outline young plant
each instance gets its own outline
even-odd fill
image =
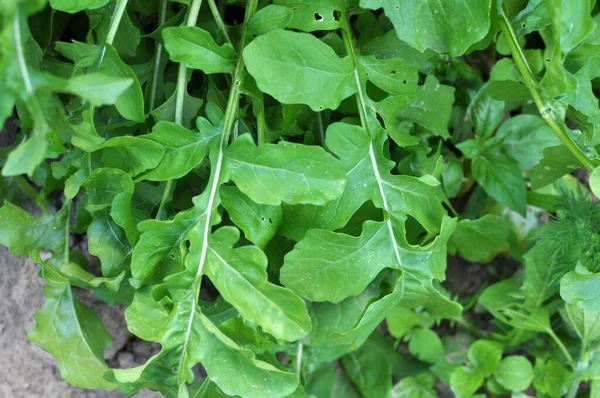
[[[600,213],[581,182],[569,173],[582,169],[591,172],[591,189],[598,191],[598,102],[593,91],[597,84],[598,8],[593,0],[386,0],[275,0],[271,1],[159,0],[24,0],[0,3],[0,118],[11,136],[1,153],[0,243],[40,264],[46,299],[29,339],[54,355],[63,378],[74,386],[134,393],[147,387],[169,397],[329,397],[439,396],[451,392],[460,397],[531,393],[575,397],[582,384],[597,393],[600,360],[595,353],[600,332],[598,302]],[[160,351],[134,369],[109,368],[102,353],[112,340],[95,311],[77,298],[79,289],[88,289],[109,306],[124,305],[128,331],[144,341],[160,344]],[[474,289],[459,289],[445,281],[447,255],[459,256],[483,274]],[[502,272],[501,262],[523,263],[523,272]],[[36,217],[14,203],[33,202],[41,209]],[[542,227],[541,216],[549,212],[554,220]],[[84,254],[75,238],[87,243]]]

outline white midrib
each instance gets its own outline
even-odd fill
[[[202,234],[202,243],[199,263],[195,278],[194,279],[194,283],[200,283],[199,280],[203,272],[203,268],[205,264],[208,250],[208,238],[211,226],[212,210],[219,185],[223,156],[223,142],[221,142],[215,167],[215,172],[209,195],[207,207],[202,216],[206,217]],[[185,361],[183,360],[187,354],[187,348],[190,338],[194,318],[196,311],[197,299],[194,286],[193,301],[193,307],[188,322],[185,335],[182,353],[183,358],[180,362],[178,372],[180,375],[183,364]]]
[[[33,93],[33,88],[25,61],[23,52],[21,35],[20,28],[19,11],[17,6],[15,11],[13,27],[14,31],[15,44],[19,66],[23,79],[26,89],[27,94],[32,95]]]
[[[391,215],[383,187],[383,182],[378,167],[373,145],[373,135],[369,128],[367,120],[367,112],[366,103],[359,75],[357,60],[353,51],[352,55],[355,60],[355,64],[354,73],[357,90],[359,105],[361,108],[361,122],[362,126],[369,134],[370,141],[369,146],[369,155],[372,167],[382,201],[384,209],[388,214],[388,219],[386,223],[392,243],[396,260],[401,269],[402,264],[398,248],[398,243],[395,237],[391,221]]]

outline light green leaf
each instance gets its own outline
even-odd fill
[[[408,346],[410,353],[420,360],[429,363],[435,363],[444,356],[444,348],[442,342],[436,333],[430,329],[418,328],[413,331],[410,335]]]
[[[483,384],[484,378],[483,374],[479,370],[462,367],[457,367],[452,373],[450,379],[450,386],[452,390],[457,397],[468,397],[474,394],[479,388]]]
[[[208,276],[224,298],[236,308],[244,318],[257,323],[267,332],[279,339],[290,341],[295,341],[305,336],[310,332],[311,324],[305,304],[302,300],[291,291],[282,287],[269,283],[267,279],[267,258],[257,247],[247,246],[235,249],[231,247],[239,238],[238,229],[225,227],[220,229],[210,238],[205,271]]]
[[[494,379],[505,388],[513,392],[517,392],[522,391],[528,388],[532,381],[534,376],[533,368],[530,362],[524,356],[513,355],[505,358],[501,361],[494,375]]]
[[[538,189],[550,184],[566,174],[582,168],[582,164],[578,160],[564,145],[547,147],[543,151],[543,159],[533,168],[531,177],[532,185],[532,189]]]
[[[565,311],[562,313],[563,317],[581,339],[583,344],[586,346],[591,342],[600,338],[600,312],[598,311],[586,310],[576,305],[567,303],[565,306]]]
[[[280,206],[262,205],[257,204],[235,187],[227,186],[222,186],[220,190],[220,195],[223,207],[226,209],[231,219],[238,227],[244,231],[245,237],[260,248],[264,248],[269,241],[273,238],[282,222],[282,210]]]
[[[596,197],[600,197],[600,167],[596,167],[590,175],[589,180],[589,185],[591,190],[594,194]]]
[[[200,164],[207,154],[210,141],[215,137],[215,131],[209,132],[193,132],[175,123],[164,121],[160,121],[153,128],[151,133],[138,137],[147,140],[152,141],[161,145],[165,148],[165,155],[156,167],[138,177],[138,180],[162,181],[179,178],[183,177]]]
[[[127,136],[113,138],[104,143],[102,147],[102,154],[101,159],[105,166],[113,168],[120,169],[132,177],[134,177],[147,170],[152,169],[158,166],[165,155],[165,149],[163,145],[157,142],[143,138]]]
[[[452,56],[459,56],[465,53],[468,48],[486,36],[491,25],[490,20],[491,0],[446,0],[442,2],[435,0],[361,0],[359,5],[363,8],[374,9],[383,8],[387,17],[391,20],[396,30],[398,37],[421,52],[430,49],[440,53],[448,53]]]
[[[208,74],[217,73],[228,73],[233,74],[235,67],[236,56],[233,47],[229,44],[225,44],[221,46],[217,45],[211,35],[206,31],[197,27],[183,26],[181,27],[168,27],[162,30],[162,34],[166,48],[172,61],[182,64],[189,68],[201,70]]]
[[[504,114],[505,105],[503,101],[498,101],[487,94],[485,86],[475,95],[467,111],[467,116],[472,122],[477,136],[484,138],[489,138],[496,130],[502,121]]]
[[[506,242],[508,234],[508,227],[503,217],[492,214],[488,214],[478,219],[474,220],[465,219],[458,222],[457,226],[450,239],[450,243],[456,246],[460,254],[469,261],[476,262],[484,260],[495,254]]]
[[[122,193],[128,193],[132,194],[134,190],[134,184],[130,177],[124,172],[118,169],[110,168],[99,168],[92,172],[82,185],[86,190],[88,200],[85,208],[91,213],[110,207],[116,196]]]
[[[107,75],[133,82],[116,100],[115,105],[120,114],[127,119],[142,123],[145,119],[144,110],[144,105],[143,96],[139,82],[135,74],[130,67],[121,60],[113,46],[106,45],[99,72]]]
[[[262,35],[274,29],[283,29],[288,26],[297,14],[291,9],[293,8],[277,5],[269,5],[257,11],[248,22],[248,33],[254,35]]]
[[[111,0],[50,0],[51,7],[57,10],[62,11],[73,14],[87,9],[93,9],[100,8],[106,4]]]
[[[584,275],[576,272],[569,272],[564,275],[560,282],[560,295],[567,303],[576,305],[585,310],[596,311],[600,311],[600,274],[588,274]]]
[[[34,217],[19,207],[9,202],[5,202],[0,209],[0,244],[9,248],[12,255],[28,255],[35,250],[48,250],[53,252],[55,256],[60,256],[64,247],[65,241],[65,237],[64,233],[55,233],[58,231],[64,231],[66,220],[66,212],[62,210],[52,215],[46,215],[39,217]]]
[[[125,78],[104,76],[100,74],[91,74],[89,75],[75,76],[67,81],[66,90],[87,100],[92,104],[97,106],[104,105],[110,105],[114,104],[123,92],[132,85],[133,79],[129,78]]]
[[[277,145],[269,144],[255,146],[250,135],[242,135],[231,145],[224,150],[224,165],[228,171],[231,179],[241,191],[257,203],[272,205],[278,205],[282,202],[293,204],[316,204],[321,205],[339,197],[343,190],[345,182],[344,175],[339,161],[319,147],[282,142]]]
[[[103,379],[104,372],[108,370],[103,358],[103,350],[112,344],[112,339],[95,312],[74,298],[70,286],[57,287],[45,286],[44,291],[46,298],[44,306],[34,315],[36,325],[27,339],[39,345],[55,357],[62,377],[72,385],[83,388],[100,388],[111,390],[115,388],[113,384]]]
[[[339,19],[339,15],[347,9],[346,0],[274,0],[275,4],[286,6],[293,10],[293,19],[288,27],[292,29],[297,29],[308,32],[319,30],[334,30],[340,28]]]
[[[475,342],[470,346],[467,354],[469,360],[478,371],[481,372],[484,377],[490,377],[496,370],[502,357],[503,347],[500,343],[489,340],[482,340],[484,339]]]
[[[348,57],[340,59],[331,48],[312,35],[301,33],[279,30],[275,30],[257,38],[245,48],[243,56],[248,72],[254,77],[259,89],[285,104],[307,104],[315,111],[326,109],[336,109],[342,100],[355,93],[357,89],[354,79],[352,60]]]
[[[117,275],[127,268],[128,264],[127,260],[131,247],[122,228],[117,225],[110,217],[107,209],[97,212],[94,218],[88,229],[88,249],[91,254],[98,257],[100,261],[103,275],[107,277],[112,277]]]

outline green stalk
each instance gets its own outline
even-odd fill
[[[551,330],[548,332],[550,336],[555,342],[559,347],[569,362],[573,361],[572,357],[565,346],[557,335]]]
[[[218,8],[214,0],[208,0],[208,3],[212,14],[219,28],[223,34],[226,40],[229,44],[233,46],[233,43],[229,35],[225,24],[224,21],[221,16]]]
[[[296,361],[296,375],[299,381],[300,381],[301,370],[303,353],[303,344],[301,340],[298,344],[297,350]]]
[[[575,398],[579,389],[580,385],[580,376],[587,366],[588,359],[585,358],[588,356],[586,343],[582,341],[582,344],[580,350],[580,356],[574,370],[575,376],[570,386],[566,396],[568,398]]]
[[[179,66],[176,88],[175,123],[182,125],[183,123],[183,118],[184,96],[187,89],[187,85],[188,81],[187,76],[187,68],[182,63]],[[159,220],[164,217],[166,204],[174,189],[174,180],[169,180],[166,184],[156,217]],[[198,18],[202,2],[202,0],[193,0],[189,10],[185,26],[195,26]]]
[[[500,28],[507,42],[516,65],[522,77],[525,84],[529,90],[541,116],[548,125],[566,147],[583,165],[587,170],[592,171],[595,167],[594,162],[586,156],[582,150],[568,135],[551,116],[549,108],[544,102],[538,89],[538,83],[529,65],[519,44],[504,8],[501,12]]]
[[[71,200],[69,199],[62,205],[67,207],[66,213],[65,230],[65,235],[64,256],[64,262],[67,263],[70,261],[70,230],[71,208]]]
[[[112,45],[122,18],[122,17],[125,12],[128,0],[118,0],[116,8],[110,23],[109,30],[106,39],[105,44]]]
[[[163,52],[163,47],[162,43],[158,42],[156,47],[155,54],[155,60],[153,76],[150,92],[150,98],[149,111],[153,111],[155,106],[156,99],[157,83],[158,75],[160,67],[160,64]],[[166,20],[166,16],[167,0],[161,0],[161,5],[159,11],[159,26],[163,26]]]
[[[21,190],[36,203],[45,216],[50,214],[48,210],[47,205],[44,199],[35,189],[22,175],[14,177],[16,182]]]

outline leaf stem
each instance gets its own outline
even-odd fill
[[[163,51],[163,46],[161,42],[157,42],[155,53],[155,58],[153,75],[150,92],[150,96],[149,111],[153,111],[155,106],[156,100],[156,94],[158,86],[157,79],[158,81],[158,75],[160,71],[160,65],[162,57]],[[159,11],[159,22],[158,20],[159,27],[163,25],[166,20],[166,16],[167,0],[161,0],[161,5]]]
[[[303,345],[302,341],[299,341],[298,343],[296,359],[296,375],[299,381],[300,381],[301,370],[303,355]]]
[[[586,364],[587,349],[586,342],[582,340],[580,351],[580,356],[574,370],[575,374],[574,378],[570,386],[566,396],[568,398],[575,398],[579,389],[580,385],[580,379],[581,373],[585,370]]]
[[[227,28],[221,16],[218,8],[214,0],[208,0],[208,3],[212,14],[219,28],[223,34],[223,35],[228,43],[233,46],[233,43],[228,33]]]
[[[538,83],[529,65],[519,44],[514,31],[504,8],[501,11],[500,28],[507,42],[516,65],[522,77],[525,84],[529,90],[541,116],[559,139],[582,164],[587,170],[592,171],[595,167],[594,162],[586,156],[582,150],[557,123],[552,116],[550,111],[550,107],[545,104],[538,89]]]
[[[65,232],[64,257],[64,262],[67,263],[70,261],[70,230],[71,208],[71,203],[73,202],[69,199],[63,203],[63,206],[66,206],[67,210],[66,209]]]
[[[122,18],[127,6],[128,0],[117,0],[117,5],[109,26],[109,30],[106,37],[105,44],[112,45]]]
[[[160,220],[164,219],[165,212],[165,208],[166,204],[170,197],[172,197],[172,193],[175,187],[174,186],[174,180],[168,180],[166,183],[163,193],[155,219]]]
[[[22,176],[14,176],[15,180],[18,185],[25,194],[33,200],[34,200],[45,216],[50,214],[47,207],[45,200],[26,179]]]
[[[574,361],[572,357],[565,346],[557,335],[551,329],[547,332],[550,336],[555,342],[559,347],[569,362],[570,362]]]
[[[175,120],[175,123],[182,124],[184,100],[184,95],[187,90],[187,69],[184,64],[180,64],[178,74],[176,89]],[[187,15],[185,26],[195,26],[198,18],[199,12],[202,2],[202,0],[193,0]]]

